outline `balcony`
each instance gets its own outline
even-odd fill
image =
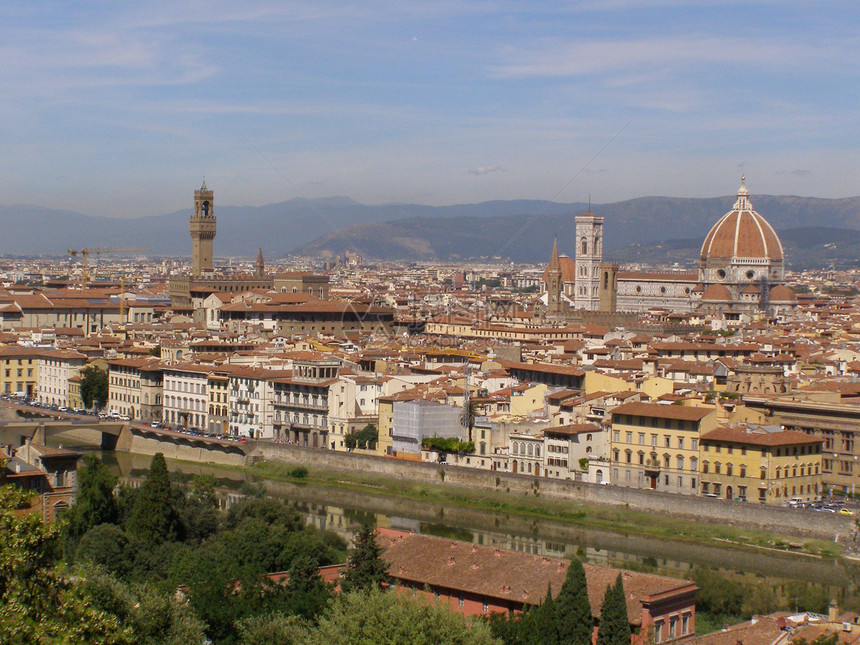
[[[659,473],[663,468],[663,463],[659,458],[655,457],[650,457],[645,460],[644,465],[644,469],[649,472],[655,472]]]

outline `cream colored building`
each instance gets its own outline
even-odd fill
[[[83,354],[69,350],[42,350],[38,360],[37,372],[38,384],[38,400],[44,405],[71,406],[69,379],[80,374],[86,365],[87,357]]]
[[[163,395],[162,382],[162,371],[163,365],[159,359],[154,357],[132,359],[118,359],[108,361],[109,398],[107,408],[114,413],[147,423],[161,420],[163,416],[162,399]]]
[[[172,426],[182,426],[201,429],[208,427],[209,398],[208,393],[208,377],[213,367],[187,363],[177,365],[165,366],[163,373],[163,423]]]

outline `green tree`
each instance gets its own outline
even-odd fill
[[[622,575],[619,573],[615,584],[607,586],[600,612],[600,620],[597,641],[597,645],[630,645],[631,633],[623,585]]]
[[[117,618],[134,633],[134,642],[152,645],[183,645],[193,643],[201,643],[205,641],[204,625],[187,604],[176,598],[170,590],[159,590],[151,585],[131,585],[125,584],[98,567],[89,566],[78,569],[75,573],[80,578],[83,589],[92,600],[93,606]]]
[[[286,608],[290,614],[298,615],[308,619],[312,619],[321,613],[331,598],[330,590],[323,581],[318,572],[318,561],[308,553],[303,553],[294,559],[289,571],[289,578],[286,587],[286,593],[288,597]]]
[[[555,601],[556,626],[559,643],[566,645],[590,645],[593,632],[593,618],[588,596],[586,575],[582,564],[577,558],[573,558],[568,568],[565,580]]]
[[[469,621],[462,615],[454,612],[444,605],[419,601],[376,589],[368,591],[356,591],[339,595],[320,619],[318,627],[310,631],[302,645],[352,645],[356,643],[408,643],[412,645],[501,645],[492,636],[486,623],[482,621]]]
[[[124,580],[128,580],[136,568],[138,550],[136,542],[124,531],[120,527],[110,524],[102,524],[92,528],[80,538],[75,555],[75,562],[89,562],[103,567],[109,572]]]
[[[298,616],[289,615],[279,610],[268,614],[251,616],[237,621],[239,640],[243,645],[303,645],[309,637],[312,626],[309,622]]]
[[[128,522],[127,529],[144,541],[156,544],[168,541],[176,541],[182,538],[182,522],[175,506],[175,498],[169,478],[165,460],[162,453],[156,453],[153,457],[145,481],[135,499]]]
[[[215,492],[216,479],[211,475],[197,475],[193,477],[191,491],[182,501],[181,513],[186,537],[189,541],[199,542],[216,533],[218,529],[219,520],[218,515],[218,502]]]
[[[7,485],[0,488],[0,579],[0,632],[4,642],[13,645],[42,645],[66,643],[89,643],[100,645],[134,643],[131,631],[123,627],[116,617],[93,606],[92,599],[75,578],[63,574],[57,567],[58,544],[60,529],[58,525],[45,523],[38,514],[22,512],[29,504],[29,495]]]
[[[382,557],[382,550],[377,541],[374,528],[369,524],[364,524],[355,538],[355,546],[349,558],[348,565],[343,577],[341,587],[345,591],[363,590],[367,591],[380,588],[381,584],[388,581],[388,572],[389,564]]]
[[[95,526],[107,523],[112,524],[118,521],[118,508],[114,493],[117,480],[94,454],[89,454],[84,457],[82,466],[77,470],[78,491],[76,501],[68,515],[68,533],[77,539]]]
[[[95,403],[98,408],[102,408],[108,399],[108,374],[94,365],[89,365],[81,372],[81,385],[80,387],[81,397],[85,407],[89,408]]]
[[[542,645],[559,645],[558,632],[558,608],[551,594],[551,589],[548,585],[547,594],[544,601],[541,605],[529,612],[534,615],[533,641]]]

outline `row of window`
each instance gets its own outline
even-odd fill
[[[24,374],[23,375],[24,370],[21,368],[17,368],[17,377],[22,378]],[[5,378],[11,378],[12,374],[10,369],[5,369]],[[33,369],[27,369],[27,377],[33,377]]]
[[[202,394],[206,394],[207,390],[205,384],[201,383],[190,383],[187,381],[174,380],[170,379],[164,379],[164,389],[166,390]]]
[[[652,417],[645,417],[633,415],[613,414],[613,419],[615,423],[635,426],[670,429],[689,430],[694,430],[698,423],[675,419]]]
[[[672,448],[672,435],[663,435],[662,445],[666,448]],[[686,438],[680,435],[676,440],[677,449],[684,450],[686,445]],[[659,438],[658,434],[652,433],[650,436],[650,445],[654,447],[658,446]],[[646,433],[640,432],[637,435],[638,445],[646,445]],[[613,443],[621,443],[621,430],[613,430]],[[626,444],[633,444],[633,431],[626,431],[624,436]],[[692,437],[690,440],[689,450],[698,450],[698,438]]]
[[[792,456],[811,454],[817,454],[821,452],[820,445],[804,445],[802,446],[790,446],[782,448],[778,447],[771,453],[776,456]],[[704,452],[710,452],[712,447],[714,452],[719,454],[725,448],[727,454],[734,454],[734,448],[732,445],[712,444],[703,443],[702,448]],[[747,447],[741,445],[740,450],[740,455],[747,455]],[[763,447],[761,451],[762,456],[767,454],[767,448]]]

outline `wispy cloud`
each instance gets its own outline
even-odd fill
[[[644,70],[651,74],[668,69],[678,69],[701,63],[758,66],[766,65],[783,67],[795,65],[802,59],[807,67],[825,59],[830,60],[837,53],[831,48],[817,48],[797,42],[781,42],[777,40],[738,38],[717,38],[706,35],[686,35],[654,39],[618,39],[596,40],[587,38],[574,41],[551,40],[537,43],[536,48],[531,50],[514,49],[505,55],[509,62],[493,66],[490,71],[499,78],[590,76],[602,74],[621,74],[625,77],[638,70]]]
[[[492,165],[488,166],[479,166],[469,169],[467,173],[474,175],[483,175],[485,174],[503,171],[503,167],[496,165]]]

